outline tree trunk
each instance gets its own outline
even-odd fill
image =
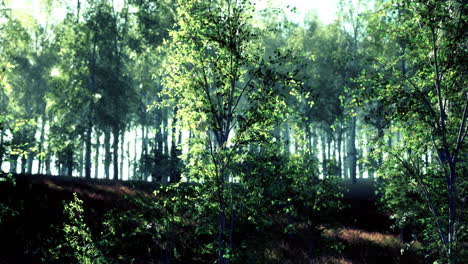
[[[95,154],[95,162],[94,160],[95,166],[94,178],[99,178],[99,174],[100,156],[99,158],[100,152],[100,138],[101,134],[97,129],[96,132],[96,137]]]
[[[342,178],[342,145],[343,135],[341,124],[339,124],[338,137],[337,143],[338,157],[337,163],[338,169],[338,175],[336,175],[340,178]]]
[[[334,176],[339,177],[340,172],[339,165],[338,156],[337,158],[338,152],[338,142],[337,138],[338,138],[335,134],[334,138],[336,139],[333,142],[333,149],[332,154],[333,152],[334,168]],[[336,135],[336,132],[335,133]]]
[[[226,215],[225,213],[226,209],[224,193],[225,181],[226,177],[225,173],[223,169],[220,169],[218,176],[218,201],[219,205],[218,220],[219,229],[218,240],[218,263],[222,263],[225,264],[229,262],[224,256],[226,248]]]
[[[121,143],[120,152],[121,150],[120,157],[120,176],[123,181],[123,172],[125,156],[124,146],[125,140],[125,132],[124,128],[121,132],[121,140],[120,138]]]
[[[163,117],[161,112],[160,111],[156,113],[155,118],[155,132],[156,132],[154,136],[155,149],[159,151],[157,152],[163,154],[163,143],[161,127],[162,127],[162,119]]]
[[[27,159],[23,156],[21,159],[21,174],[25,174],[26,173],[26,169]]]
[[[171,183],[175,183],[180,181],[180,173],[178,169],[178,164],[177,137],[178,139],[176,125],[177,127],[177,107],[175,107],[172,120],[172,127],[171,144],[170,163],[171,161],[170,181]]]
[[[130,140],[128,141],[127,142],[127,149],[126,153],[127,165],[127,180],[129,180],[134,179],[134,175],[130,174],[132,173],[131,166],[131,159],[130,154],[131,144]]]
[[[104,169],[105,177],[106,179],[110,179],[110,165],[111,161],[110,144],[110,132],[108,128],[105,128],[104,135],[104,144],[105,152]]]
[[[90,121],[88,124],[88,127],[86,131],[85,140],[85,178],[90,179],[91,177],[91,158],[92,144],[91,140],[92,134],[92,124]]]
[[[343,176],[345,179],[349,179],[349,155],[348,151],[349,147],[348,145],[349,131],[344,130],[343,145]]]
[[[377,166],[375,158],[373,156],[369,156],[372,155],[371,151],[371,147],[368,141],[367,143],[367,156],[368,156],[371,163],[369,167],[368,165],[368,176],[371,180],[372,179],[374,178],[375,170],[376,166]]]
[[[133,165],[133,177],[137,177],[137,170],[138,166],[140,163],[138,162],[137,147],[137,131],[135,131],[134,146]],[[142,124],[142,145],[144,145],[144,141],[143,136],[144,127]],[[138,175],[138,178],[140,178],[145,181],[147,180],[146,178],[142,177],[141,176],[141,170]],[[141,158],[140,161],[141,163]],[[143,146],[142,147],[143,149]]]
[[[118,163],[119,159],[118,155],[119,145],[119,129],[116,127],[114,127],[113,132],[113,170],[114,180],[118,180],[119,172],[119,165]]]
[[[4,150],[5,152],[4,147],[4,132],[3,128],[0,128],[0,171],[4,172],[3,171],[2,168],[3,162]]]
[[[307,150],[307,154],[312,155],[312,136],[311,129],[309,125],[306,125],[306,131],[305,135],[306,133]]]
[[[322,131],[321,134],[321,145],[322,163],[322,170],[323,178],[326,178],[328,175],[327,163],[326,150],[326,137],[325,132]]]
[[[28,174],[32,174],[32,169],[34,158],[34,154],[31,150],[28,154],[27,163],[27,172]]]
[[[169,156],[169,152],[168,143],[170,139],[169,140],[168,131],[168,116],[167,112],[169,112],[165,109],[163,109],[162,112],[162,138],[164,142],[163,145],[163,153],[167,156]]]
[[[44,114],[41,121],[41,126],[39,144],[39,153],[40,153],[44,152],[45,136],[45,127],[46,119]],[[38,167],[37,174],[42,174],[43,172],[43,166],[44,158],[42,157],[41,156],[38,160]],[[1,168],[1,164],[0,166]]]
[[[289,155],[290,153],[290,140],[289,125],[285,122],[284,121],[282,125],[283,139],[283,150],[286,155]]]
[[[144,159],[145,155],[145,149],[143,149],[143,145],[145,145],[145,142],[149,142],[148,141],[147,137],[145,140],[145,136],[146,135],[142,134],[142,139],[140,148],[137,149],[141,151],[138,154],[135,150],[135,168],[136,172],[143,180],[148,181],[148,176],[145,169]],[[148,150],[146,150],[146,153],[148,153]]]
[[[46,154],[45,159],[45,171],[46,175],[50,175],[52,174],[51,171],[51,158],[49,152],[49,150]]]
[[[66,163],[67,172],[67,176],[72,177],[73,167],[73,153],[69,153],[68,152],[66,161],[67,165]]]
[[[226,222],[225,209],[224,201],[223,199],[220,203],[220,207],[218,215],[218,223],[219,227],[218,242],[218,263],[224,264],[228,262],[227,261],[225,257],[224,258],[225,248],[225,226]]]
[[[84,159],[85,158],[84,151],[86,147],[85,143],[84,141],[81,147],[80,146],[79,155],[79,160],[78,167],[79,177],[83,177],[83,174],[84,162],[85,164]]]
[[[377,168],[378,168],[382,165],[383,159],[383,158],[382,154],[379,154],[377,162]],[[384,131],[382,127],[379,127],[378,130],[378,137],[379,139],[384,137]]]
[[[17,173],[18,157],[18,155],[11,155],[10,166],[10,172],[15,173]]]
[[[363,157],[363,150],[359,149],[357,149],[357,154],[358,152],[357,159],[357,166],[358,178],[363,178],[363,173],[365,169],[364,167],[364,163],[363,163],[361,158]]]
[[[447,185],[449,202],[448,200],[449,213],[448,242],[448,248],[449,264],[455,259],[453,259],[455,255],[453,251],[454,247],[456,244],[456,231],[455,227],[457,218],[456,211],[457,196],[456,187],[456,182],[457,174],[456,169],[457,161],[449,161],[449,180]],[[451,153],[448,150],[447,153]]]
[[[311,154],[315,154],[317,150],[318,134],[317,136],[316,130],[312,125],[311,130]]]
[[[357,183],[356,174],[357,158],[357,154],[355,142],[356,136],[356,117],[352,117],[351,120],[350,128],[349,145],[349,161],[350,177],[353,184]]]

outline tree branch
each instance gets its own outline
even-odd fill
[[[462,120],[458,133],[456,145],[454,153],[453,152],[452,162],[456,162],[457,156],[463,142],[467,133],[466,131],[465,124],[467,118],[468,106],[468,97],[465,93],[465,105],[463,113]]]

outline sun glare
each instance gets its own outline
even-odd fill
[[[51,71],[50,75],[53,77],[57,77],[61,75],[60,70],[58,68],[54,67]]]

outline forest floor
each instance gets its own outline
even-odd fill
[[[152,192],[159,186],[157,183],[129,181],[129,182],[64,177],[15,175],[15,186],[0,182],[0,202],[6,204],[18,213],[13,217],[14,221],[0,221],[0,264],[12,264],[19,263],[23,264],[42,263],[41,256],[47,255],[47,250],[44,246],[44,240],[52,238],[48,237],[51,226],[60,226],[63,219],[63,202],[72,200],[74,191],[78,194],[89,212],[86,216],[86,221],[92,230],[98,229],[103,216],[110,208],[124,211],[128,209],[128,204],[125,197],[131,196],[146,197],[152,199]],[[346,207],[333,216],[339,224],[332,227],[328,226],[321,227],[321,236],[340,245],[336,250],[337,253],[317,257],[315,263],[368,264],[377,263],[381,264],[402,263],[422,263],[422,259],[412,250],[401,253],[402,245],[399,238],[399,230],[391,230],[391,221],[388,214],[381,212],[375,202],[375,188],[372,182],[362,180],[356,185],[346,184],[349,191],[345,193],[343,201]],[[277,249],[270,250],[269,254],[276,257],[279,263],[306,263],[302,260],[295,260],[295,256],[307,254],[310,249],[310,245],[321,245],[315,234],[304,232],[300,238],[292,238],[288,236],[278,236]],[[157,261],[141,263],[160,263]]]
[[[417,254],[416,250],[421,248],[420,243],[415,242],[410,250],[402,251],[401,249],[405,246],[401,243],[399,230],[392,227],[392,221],[389,214],[385,212],[379,207],[375,191],[376,189],[374,181],[366,179],[358,179],[358,184],[352,184],[349,182],[345,182],[345,186],[347,190],[344,194],[344,200],[345,208],[338,213],[335,217],[341,226],[334,229],[323,230],[326,235],[339,241],[344,245],[343,256],[337,263],[355,263],[370,264],[374,263],[385,264],[398,263],[402,264],[423,263],[422,257]]]

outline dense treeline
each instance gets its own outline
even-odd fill
[[[197,133],[177,124],[177,105],[162,103],[168,100],[164,90],[168,72],[163,70],[165,61],[172,58],[168,53],[169,34],[178,27],[175,19],[177,4],[172,2],[126,1],[116,6],[108,1],[80,1],[68,3],[66,14],[62,22],[52,18],[65,7],[58,2],[51,1],[44,5],[45,21],[35,21],[34,17],[22,18],[5,7],[3,26],[4,77],[5,87],[2,96],[5,117],[2,146],[5,150],[2,157],[9,161],[1,165],[6,171],[122,179],[122,177],[147,180],[152,173],[162,178],[154,180],[168,181],[177,163],[176,152]],[[295,86],[302,86],[296,95],[287,89],[281,91],[286,107],[272,132],[274,137],[283,144],[284,151],[296,153],[303,152],[321,159],[324,176],[330,171],[344,178],[363,177],[368,168],[360,158],[368,155],[368,151],[356,142],[365,137],[361,131],[365,124],[354,117],[346,120],[349,110],[342,102],[350,100],[351,93],[345,87],[355,85],[354,81],[362,67],[353,62],[358,53],[358,43],[363,26],[359,25],[354,36],[344,28],[355,22],[343,14],[343,21],[324,26],[313,16],[306,17],[303,26],[288,22],[285,13],[274,10],[263,10],[255,13],[251,22],[254,26],[255,43],[247,43],[262,49],[254,56],[273,59],[257,66],[265,68],[270,63],[268,74],[283,77],[277,83],[295,79]],[[172,182],[179,179],[173,174]]]
[[[261,228],[273,225],[268,219],[272,214],[283,220],[285,233],[294,234],[302,223],[316,230],[321,223],[317,214],[340,209],[340,178],[357,184],[359,178],[378,178],[383,204],[400,227],[415,226],[414,238],[424,244],[424,253],[428,259],[456,263],[463,262],[466,218],[463,212],[466,207],[466,146],[468,99],[466,76],[466,2],[461,0],[429,1],[340,1],[336,22],[324,24],[314,15],[308,14],[300,24],[287,18],[288,11],[275,8],[257,9],[252,1],[152,0],[78,1],[42,1],[35,17],[10,9],[8,1],[1,1],[0,36],[1,89],[0,94],[0,167],[3,172],[73,176],[122,180],[148,180],[171,184],[160,188],[169,201],[157,209],[165,212],[163,237],[171,241],[174,227],[187,227],[186,218],[193,218],[211,238],[204,247],[219,264],[246,260],[243,249],[250,247],[232,239],[239,227],[251,224]],[[193,188],[182,196],[169,199],[181,182],[194,182]],[[85,237],[105,263],[104,242],[92,243],[93,237]],[[79,199],[65,208],[71,213],[81,207]],[[78,261],[84,263],[88,253],[79,251]],[[69,237],[83,235],[68,232]]]

